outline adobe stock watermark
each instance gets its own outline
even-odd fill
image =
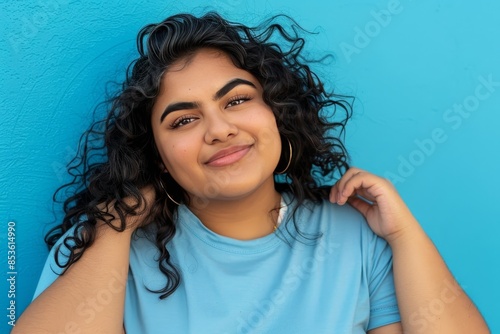
[[[69,4],[69,0],[39,0],[37,3],[37,11],[29,15],[21,17],[19,21],[19,30],[10,35],[8,39],[11,47],[15,53],[18,53],[22,44],[29,44],[38,34],[41,31],[46,27],[49,22],[62,12],[63,8]]]
[[[478,77],[479,82],[475,88],[473,94],[468,95],[459,103],[454,104],[443,112],[442,119],[447,127],[443,126],[434,128],[428,135],[422,139],[417,138],[413,142],[416,146],[412,151],[407,154],[398,156],[398,165],[395,171],[387,171],[383,176],[390,180],[393,184],[404,183],[406,179],[413,175],[418,167],[422,166],[429,157],[435,153],[439,146],[448,140],[450,129],[455,131],[461,128],[465,120],[472,116],[474,112],[478,110],[482,102],[491,97],[497,90],[500,85],[500,81],[494,81],[493,74]]]
[[[350,63],[354,54],[360,54],[362,50],[369,46],[373,39],[375,39],[392,21],[393,17],[403,12],[404,8],[399,0],[389,0],[386,6],[386,9],[372,10],[370,13],[372,20],[368,21],[363,27],[355,26],[353,29],[355,34],[353,38],[352,43],[342,42],[339,45],[343,55],[347,62]]]
[[[323,262],[339,248],[340,244],[331,241],[323,238],[319,244],[317,250],[312,256],[305,258],[302,262],[287,270],[278,288],[272,291],[267,299],[254,302],[255,309],[245,317],[239,317],[237,320],[238,324],[237,333],[242,334],[257,333],[259,327],[263,325],[266,319],[272,319],[272,315],[276,308],[284,302],[287,295],[299,288],[302,282],[313,274]]]
[[[417,332],[422,333],[428,329],[430,324],[436,321],[445,310],[446,306],[454,302],[456,298],[464,292],[457,282],[451,282],[445,279],[444,283],[444,287],[441,291],[439,296],[433,299],[426,305],[421,307],[409,316],[409,324],[413,327],[415,327]]]

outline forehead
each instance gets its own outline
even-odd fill
[[[177,60],[170,65],[166,74],[181,71],[187,67],[191,65],[201,65],[207,63],[216,63],[223,64],[236,67],[232,62],[230,56],[224,52],[218,49],[212,48],[201,48]]]
[[[215,49],[200,49],[192,55],[183,58],[173,63],[163,76],[161,86],[161,94],[186,90],[193,92],[197,87],[203,87],[204,90],[217,89],[230,80],[237,78],[243,78],[251,81],[257,85],[257,80],[248,72],[235,66],[230,57],[222,51]]]
[[[167,106],[174,103],[191,102],[201,105],[213,99],[214,94],[229,82],[237,78],[246,80],[252,82],[260,94],[262,94],[262,87],[257,79],[250,73],[235,66],[230,57],[222,51],[214,49],[201,49],[189,56],[183,58],[172,64],[162,78],[160,86],[160,90],[152,109],[151,118],[159,117],[163,112]],[[241,85],[236,89],[249,89],[240,87],[247,85]]]

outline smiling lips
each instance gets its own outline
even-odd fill
[[[238,161],[246,155],[250,149],[252,145],[242,145],[238,146],[233,146],[219,151],[211,157],[205,164],[212,167],[221,167],[229,165],[234,163]]]

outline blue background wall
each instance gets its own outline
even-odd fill
[[[355,165],[392,179],[424,228],[435,242],[457,279],[482,311],[494,332],[500,332],[500,314],[497,303],[500,298],[500,261],[498,200],[500,152],[500,45],[498,41],[500,3],[495,1],[375,0],[370,2],[353,0],[323,2],[318,0],[263,1],[221,0],[212,2],[209,8],[218,10],[232,20],[255,23],[269,14],[284,13],[292,15],[306,28],[320,33],[310,37],[309,50],[315,54],[334,53],[335,61],[320,69],[321,73],[338,92],[357,96],[355,114],[348,128],[346,141]],[[74,154],[79,135],[88,125],[92,110],[103,97],[106,82],[121,79],[123,71],[134,55],[135,35],[144,24],[161,20],[166,16],[180,11],[201,12],[207,8],[204,1],[137,1],[126,3],[111,1],[38,0],[30,2],[1,1],[0,20],[0,104],[1,108],[0,137],[0,269],[7,274],[7,222],[14,221],[16,225],[16,313],[22,312],[30,300],[47,253],[42,237],[49,226],[61,217],[52,212],[51,194],[66,178],[62,168]],[[2,278],[0,285],[1,333],[7,331],[8,283]]]

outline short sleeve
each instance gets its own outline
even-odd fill
[[[372,329],[400,321],[400,316],[395,291],[392,266],[392,252],[390,247],[385,240],[373,234],[371,242],[371,254],[368,256],[371,258],[369,272],[370,315],[368,330]]]
[[[58,266],[55,260],[55,251],[62,243],[66,236],[73,232],[74,227],[72,227],[58,240],[54,247],[50,251],[44,266],[37,285],[33,298],[33,300],[35,299],[57,279],[64,269]],[[60,260],[64,261],[65,254],[70,251],[62,245],[59,251],[60,256]]]

